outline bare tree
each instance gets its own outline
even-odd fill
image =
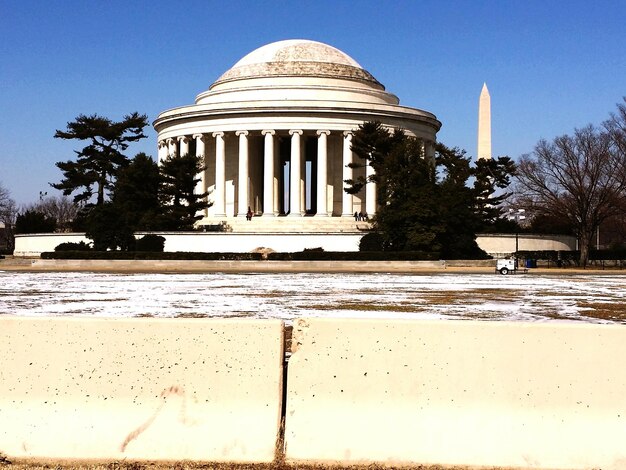
[[[13,230],[17,213],[17,207],[15,201],[10,197],[10,193],[0,182],[0,221],[4,226],[4,234],[6,245],[7,250],[12,252],[14,247],[14,235]]]
[[[40,199],[37,203],[31,204],[23,208],[22,212],[29,210],[43,213],[46,217],[55,219],[57,224],[57,231],[71,231],[71,224],[80,210],[80,206],[74,203],[69,197],[63,196],[58,197],[52,196],[46,196],[46,193],[40,193]]]
[[[523,155],[519,161],[517,181],[520,192],[520,201],[528,208],[539,214],[548,214],[568,220],[580,241],[580,263],[584,266],[588,263],[590,245],[600,224],[620,212],[626,188],[626,153],[616,145],[614,136],[609,132],[590,126],[580,129],[576,129],[573,136],[564,135],[556,138],[551,142],[542,139],[536,146],[532,154]]]
[[[610,119],[604,122],[604,126],[611,138],[612,144],[614,147],[614,151],[621,153],[622,155],[626,155],[626,97],[623,98],[623,103],[619,103],[617,106],[618,109],[616,113],[612,113]]]

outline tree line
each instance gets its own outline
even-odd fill
[[[97,115],[80,115],[63,130],[56,130],[55,138],[87,142],[81,150],[76,150],[76,159],[55,163],[64,176],[60,182],[51,184],[53,188],[60,190],[64,197],[56,198],[40,193],[40,201],[18,212],[7,191],[0,186],[0,216],[5,215],[9,226],[14,224],[16,233],[51,232],[56,230],[85,232],[96,250],[119,249],[126,250],[133,249],[135,242],[134,231],[191,230],[196,221],[203,216],[197,214],[210,205],[207,201],[208,192],[196,193],[199,172],[206,170],[201,157],[189,155],[173,158],[168,157],[159,165],[145,153],[138,153],[132,159],[124,155],[129,145],[146,137],[142,130],[148,125],[147,116],[134,112],[117,122]]]

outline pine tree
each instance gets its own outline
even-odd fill
[[[436,144],[434,160],[425,154],[425,144],[419,139],[408,136],[401,130],[389,131],[376,121],[363,124],[354,134],[351,148],[361,160],[351,165],[354,169],[369,163],[375,172],[368,180],[361,178],[346,181],[349,187],[346,191],[353,194],[359,192],[366,184],[374,182],[377,186],[377,212],[373,219],[374,228],[382,237],[383,249],[389,251],[423,251],[437,254],[444,258],[475,258],[487,256],[476,244],[476,233],[499,217],[501,210],[498,206],[509,194],[494,195],[496,188],[505,188],[515,168],[509,157],[502,157],[472,166],[462,150],[448,148],[441,144]]]
[[[197,175],[206,169],[201,157],[189,154],[178,157],[170,156],[161,162],[160,170],[161,178],[159,197],[162,213],[159,222],[163,229],[170,230],[193,230],[194,223],[203,217],[199,212],[211,205],[206,200],[208,192],[200,194],[195,193],[197,184],[200,179]]]
[[[377,186],[377,213],[373,220],[375,229],[382,235],[384,249],[390,251],[436,251],[440,248],[436,240],[441,228],[438,222],[435,197],[435,168],[431,161],[425,157],[422,141],[406,136],[400,129],[391,133],[378,122],[367,122],[362,125],[353,137],[352,150],[364,162],[350,165],[354,168],[369,163],[375,171],[368,181],[363,178],[346,181],[350,186],[347,192],[354,194],[361,190],[364,185],[374,181]]]
[[[90,143],[80,151],[74,151],[77,155],[76,161],[57,162],[56,166],[63,172],[64,177],[60,183],[50,185],[62,191],[67,196],[82,189],[74,198],[75,203],[89,203],[94,193],[94,186],[96,195],[96,205],[104,204],[106,191],[110,189],[119,170],[128,164],[128,159],[123,153],[130,144],[146,137],[142,129],[148,125],[147,117],[136,112],[126,116],[119,122],[114,122],[107,118],[96,115],[86,116],[81,114],[72,122],[67,123],[66,131],[56,130],[55,138],[86,141]]]
[[[122,214],[128,224],[135,230],[159,230],[158,217],[161,211],[159,200],[159,189],[161,178],[158,166],[154,160],[144,153],[139,153],[130,162],[128,166],[120,170],[113,189],[112,202],[118,213]]]

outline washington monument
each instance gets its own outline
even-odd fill
[[[491,124],[490,95],[486,83],[484,83],[479,99],[478,134],[477,159],[492,159],[491,148]]]

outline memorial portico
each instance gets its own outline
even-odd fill
[[[359,193],[352,195],[345,192],[346,180],[360,178],[372,179],[373,169],[354,155],[351,146],[354,131],[365,121],[379,121],[389,129],[399,128],[423,140],[430,156],[440,124],[432,114],[417,109],[400,106],[398,98],[387,92],[380,83],[349,56],[330,46],[312,41],[294,40],[270,44],[248,54],[197,97],[194,105],[177,108],[161,113],[154,124],[158,134],[158,161],[191,153],[203,158],[207,169],[199,175],[198,193],[209,191],[210,205],[199,224],[208,224],[245,216],[249,207],[257,217],[267,218],[312,216],[317,219],[353,218],[355,213],[375,215],[377,208],[375,183],[369,183]]]

